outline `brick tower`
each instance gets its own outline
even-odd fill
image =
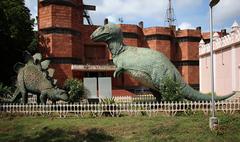
[[[50,59],[53,63],[53,67],[57,70],[55,75],[58,77],[59,82],[63,82],[66,78],[73,77],[71,68],[71,64],[78,63],[82,62],[83,53],[81,31],[83,23],[83,5],[82,0],[71,0],[67,1],[63,0],[39,0],[38,11],[39,26],[40,36],[39,41],[40,39],[40,49],[44,56]]]
[[[176,31],[176,37],[175,54],[174,63],[177,68],[182,75],[183,79],[194,88],[199,89],[199,62],[198,51],[199,43],[201,39],[201,28],[199,27],[196,29],[192,29],[180,30]]]

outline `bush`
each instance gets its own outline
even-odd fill
[[[116,110],[117,108],[118,107],[114,106],[111,105],[116,104],[116,102],[114,98],[105,98],[101,99],[101,104],[105,104],[104,108],[105,110],[109,110],[111,111],[107,111],[103,112],[103,115],[106,116],[116,116],[116,113],[113,113],[113,110]]]
[[[166,77],[163,81],[162,86],[160,88],[161,93],[162,101],[182,101],[184,100],[183,95],[181,92],[181,84],[168,77]]]
[[[105,99],[101,99],[101,103],[104,104],[115,104],[116,102],[114,98],[103,98]]]
[[[85,98],[84,91],[84,87],[82,81],[77,79],[67,79],[64,84],[64,87],[67,92],[68,92],[69,96],[69,101],[72,102],[78,102],[83,99]]]
[[[0,84],[0,97],[7,98],[11,97],[12,93],[13,93],[13,89],[15,88],[7,86],[5,86],[1,81]]]

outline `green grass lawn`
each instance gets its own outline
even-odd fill
[[[233,115],[220,113],[217,114],[220,121],[220,128],[215,132],[210,132],[208,125],[208,119],[209,117],[199,113],[187,116],[185,115],[180,115],[173,117],[160,115],[152,117],[144,116],[138,116],[132,117],[128,116],[118,117],[85,118],[79,118],[75,117],[71,118],[67,118],[35,117],[18,117],[2,116],[0,123],[0,142],[14,141],[27,141],[31,142],[36,141],[44,142],[49,141],[64,141],[68,142],[84,141],[89,142],[94,141],[94,142],[117,141],[147,141],[151,142],[156,141],[164,141],[197,142],[201,141],[206,142],[240,142],[240,115],[239,112]]]

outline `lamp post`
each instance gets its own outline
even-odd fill
[[[216,116],[215,115],[215,109],[214,92],[214,68],[213,51],[213,17],[212,10],[215,5],[217,5],[220,0],[210,0],[209,7],[210,5],[210,42],[211,58],[211,84],[212,102],[211,107],[212,115],[209,119],[209,126],[211,130],[213,130],[217,128],[218,124],[218,120]]]

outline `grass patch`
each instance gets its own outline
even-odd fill
[[[173,117],[159,115],[154,117],[143,116],[133,117],[128,116],[120,117],[84,118],[66,118],[62,119],[58,118],[40,117],[13,117],[9,116],[1,118],[0,125],[0,141],[4,142],[19,141],[25,142],[44,141],[58,142],[62,141],[66,142],[75,141],[73,142],[82,141],[92,142],[119,141],[175,141],[186,141],[197,142],[201,141],[220,142],[236,142],[240,141],[240,114],[228,115],[221,113],[217,114],[220,121],[220,126],[218,130],[214,132],[211,132],[208,127],[208,116],[204,116],[201,112],[187,116],[181,115]]]

